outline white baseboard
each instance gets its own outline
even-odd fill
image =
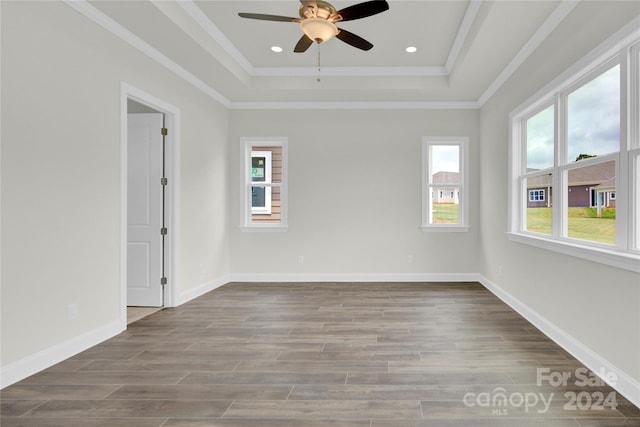
[[[444,282],[477,281],[512,308],[595,373],[601,372],[614,373],[617,379],[616,384],[611,384],[614,389],[635,405],[640,407],[640,383],[613,365],[607,360],[567,333],[559,327],[482,275],[474,273],[436,274],[411,273],[407,274],[249,274],[226,275],[203,284],[178,296],[176,307],[230,282]],[[118,321],[71,339],[1,368],[0,373],[0,388],[6,387],[79,353],[116,335],[125,330]]]
[[[640,383],[618,368],[584,344],[532,309],[494,283],[480,275],[479,282],[495,295],[512,308],[552,340],[572,355],[592,371],[597,374],[602,372],[615,374],[615,384],[609,384],[619,393],[635,405],[640,408]],[[606,382],[607,378],[601,378]]]
[[[0,389],[7,387],[28,377],[52,366],[113,337],[126,330],[126,324],[118,320],[107,325],[60,343],[10,364],[0,368]],[[229,276],[224,276],[218,279],[206,283],[194,289],[179,295],[176,306],[183,304],[229,282]]]
[[[258,273],[239,273],[230,276],[232,282],[449,282],[472,281],[479,281],[482,276],[475,273],[454,273],[450,274],[412,273],[387,274],[363,273],[359,274],[355,273],[338,273],[334,274],[316,273],[266,273],[262,274]]]
[[[179,306],[198,297],[207,293],[217,288],[230,282],[230,275],[226,275],[221,277],[205,283],[200,285],[193,289],[179,294],[175,302],[175,306]]]
[[[10,364],[5,366],[0,369],[0,388],[4,388],[67,359],[102,342],[119,334],[124,330],[119,320],[94,330],[60,343]]]

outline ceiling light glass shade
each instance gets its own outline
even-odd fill
[[[319,43],[325,42],[335,36],[338,32],[336,25],[324,19],[318,18],[309,18],[301,21],[300,25],[302,30],[310,39]]]

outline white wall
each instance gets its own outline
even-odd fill
[[[636,274],[510,242],[506,236],[508,113],[622,25],[634,14],[634,1],[594,9],[603,3],[583,2],[491,100],[479,111],[227,111],[197,90],[62,3],[2,2],[2,205],[1,362],[5,383],[7,371],[19,371],[31,359],[45,360],[50,350],[103,329],[111,333],[119,318],[120,178],[120,85],[122,80],[178,108],[181,113],[181,184],[178,300],[188,298],[229,277],[315,277],[360,278],[374,274],[383,279],[479,273],[639,383],[640,377],[640,293]],[[242,233],[238,230],[239,142],[242,136],[285,136],[289,138],[289,230],[285,233]],[[420,229],[420,149],[422,135],[470,137],[470,231],[466,233],[423,233]],[[77,321],[67,321],[67,304],[78,303],[80,311]],[[305,264],[297,264],[299,254],[305,256]]]
[[[235,277],[249,277],[253,274],[274,278],[335,277],[346,279],[420,276],[478,272],[477,252],[479,231],[478,206],[479,149],[478,144],[478,111],[460,110],[404,111],[233,111],[231,118],[231,203],[231,223],[236,227],[239,222],[240,137],[287,136],[289,143],[289,229],[286,233],[246,233],[234,227],[231,233],[231,270]],[[468,233],[424,233],[419,227],[421,223],[421,141],[423,136],[466,136],[470,137],[471,229]],[[304,256],[304,264],[297,263],[299,255]],[[413,263],[408,263],[408,255],[414,255]]]
[[[193,293],[228,275],[228,214],[224,207],[227,199],[228,111],[170,72],[61,2],[2,2],[2,258],[1,356],[3,383],[37,365],[64,355],[66,349],[78,349],[83,345],[118,330],[120,311],[120,179],[120,86],[123,81],[179,109],[181,118],[181,205],[177,207],[180,220],[180,241],[175,296]],[[73,303],[79,306],[79,317],[73,321],[67,320],[67,306]]]
[[[635,273],[509,241],[507,237],[508,117],[509,113],[638,14],[638,2],[624,2],[613,5],[602,2],[582,2],[481,110],[481,164],[493,166],[481,168],[480,176],[483,194],[491,190],[491,197],[483,196],[481,200],[481,252],[483,257],[482,272],[488,279],[555,326],[591,352],[592,360],[604,360],[608,371],[610,366],[627,377],[627,384],[640,384],[640,276]],[[635,396],[636,402],[640,402],[640,396]],[[498,273],[502,265],[503,275]]]

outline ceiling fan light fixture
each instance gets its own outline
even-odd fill
[[[300,22],[301,29],[307,37],[318,43],[322,43],[327,41],[338,34],[339,31],[334,23],[321,18],[307,18]]]

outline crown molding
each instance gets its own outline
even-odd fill
[[[234,110],[435,110],[468,109],[480,109],[479,103],[472,101],[461,101],[459,102],[232,102],[230,108]]]
[[[176,63],[139,37],[93,6],[89,4],[86,0],[62,0],[66,4],[119,38],[156,61],[163,66],[176,74],[224,106],[229,107],[232,102],[217,91],[181,66]]]
[[[353,77],[398,77],[421,76],[448,76],[447,70],[443,67],[322,67],[320,74],[324,76]],[[260,67],[254,69],[252,76],[257,77],[300,77],[317,76],[319,73],[317,67]]]
[[[482,4],[483,0],[471,0],[466,11],[449,54],[444,66],[447,76],[451,72],[457,60],[463,45],[467,38],[473,24]]]
[[[379,76],[397,77],[402,76],[448,76],[456,62],[461,49],[469,34],[471,27],[484,0],[472,0],[469,4],[457,33],[445,65],[439,66],[393,67],[322,67],[323,75],[334,76],[356,76],[360,77]],[[317,68],[311,67],[257,67],[253,65],[249,61],[195,3],[193,0],[182,0],[177,2],[197,24],[217,43],[252,77],[265,77],[278,76],[289,77],[312,76],[317,74]]]
[[[331,109],[346,110],[359,109],[378,110],[478,109],[482,107],[512,75],[530,55],[567,16],[579,2],[575,0],[563,0],[545,22],[481,96],[477,101],[443,102],[275,102],[240,102],[231,100],[172,60],[85,0],[63,0],[64,3],[151,58],[227,108],[236,110],[249,109]],[[441,67],[328,67],[322,69],[322,75],[330,76],[447,76],[456,60],[462,46],[468,35],[483,0],[472,0],[468,8],[445,66]],[[271,77],[314,76],[318,73],[316,68],[253,67],[246,59],[195,4],[192,0],[180,0],[179,4],[187,13],[237,61],[240,66],[252,76],[259,77]]]
[[[563,0],[558,6],[533,35],[499,75],[480,97],[477,102],[480,106],[484,105],[527,59],[573,10],[579,2],[575,0]]]
[[[255,68],[249,61],[211,20],[207,16],[192,0],[182,0],[177,2],[178,5],[183,8],[188,15],[215,41],[239,64],[241,68],[245,70],[251,77],[255,73]]]

